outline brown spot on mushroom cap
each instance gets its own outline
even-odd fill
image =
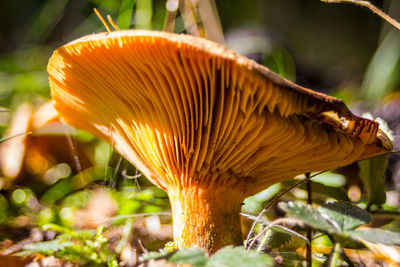
[[[238,201],[265,188],[274,183],[305,172],[330,169],[346,165],[357,160],[388,152],[392,149],[391,144],[378,128],[378,123],[353,115],[340,100],[296,85],[280,77],[266,68],[214,42],[190,36],[160,32],[132,30],[90,35],[76,40],[56,50],[49,61],[48,70],[53,99],[57,110],[67,123],[87,130],[112,143],[118,151],[134,164],[154,183],[168,192],[189,191],[184,188],[201,188],[199,195],[207,195],[206,199],[214,199],[214,195],[205,194],[204,190],[225,187],[234,189]],[[176,197],[182,202],[189,196]]]

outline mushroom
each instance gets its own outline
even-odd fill
[[[0,169],[2,174],[7,180],[7,184],[16,179],[21,171],[23,164],[23,160],[25,155],[27,138],[30,130],[31,120],[33,113],[33,107],[29,104],[26,103],[21,105],[17,108],[10,121],[9,126],[6,131],[3,138],[7,139],[7,141],[1,143],[0,148]],[[4,185],[4,187],[8,187],[8,185]],[[0,189],[2,189],[1,185]]]
[[[198,246],[212,252],[228,244],[239,245],[242,241],[239,212],[244,199],[278,182],[302,173],[335,168],[391,151],[392,143],[379,128],[377,122],[354,116],[340,100],[299,86],[282,78],[268,69],[214,42],[192,36],[161,32],[138,30],[128,30],[89,35],[71,42],[57,49],[49,60],[48,69],[52,97],[58,114],[69,124],[88,131],[109,142],[150,180],[168,193],[172,209],[174,241],[177,248]]]
[[[54,167],[61,163],[67,163],[78,171],[91,167],[93,165],[87,154],[83,150],[83,143],[78,141],[74,149],[77,157],[80,161],[80,168],[75,167],[75,161],[71,156],[71,149],[69,145],[66,141],[69,137],[64,134],[68,132],[68,126],[61,122],[51,100],[36,107],[27,103],[21,104],[12,115],[7,129],[3,137],[3,141],[0,145],[0,170],[2,177],[0,177],[0,189],[8,189],[13,184],[29,181],[33,178],[46,182],[46,173]]]

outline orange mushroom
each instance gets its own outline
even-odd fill
[[[37,107],[37,108],[27,103],[20,105],[12,115],[9,124],[3,138],[8,139],[0,144],[0,173],[4,178],[0,180],[0,189],[4,189],[8,188],[15,183],[20,183],[34,177],[38,179],[46,182],[44,176],[46,172],[59,163],[67,163],[75,168],[75,161],[71,157],[71,151],[68,143],[66,134],[68,131],[67,127],[59,121],[59,118],[51,100]],[[93,165],[92,164],[87,154],[82,151],[82,142],[77,142],[76,152],[83,170]]]
[[[68,124],[84,129],[109,142],[155,184],[168,193],[172,209],[174,240],[177,248],[197,246],[212,252],[228,244],[242,244],[242,239],[239,214],[244,198],[260,191],[275,183],[305,172],[330,169],[346,165],[356,161],[391,151],[392,145],[384,133],[378,129],[378,123],[353,115],[340,100],[298,86],[280,77],[266,68],[214,42],[191,36],[151,31],[132,30],[95,34],[83,37],[65,45],[55,51],[48,64],[48,69],[51,92],[56,109]]]
[[[21,104],[17,109],[13,115],[12,119],[4,135],[4,138],[11,138],[6,141],[0,144],[0,168],[2,175],[6,178],[8,183],[16,179],[22,169],[23,161],[25,154],[26,147],[25,146],[28,134],[30,130],[31,120],[33,113],[33,107],[29,104]]]

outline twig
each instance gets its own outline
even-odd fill
[[[33,228],[31,231],[31,232],[29,237],[24,239],[13,245],[12,246],[0,251],[0,256],[10,255],[12,254],[20,251],[23,250],[24,246],[30,244],[42,241],[43,240],[43,236],[42,232],[38,229],[37,228]],[[0,264],[1,266],[1,262]]]
[[[254,245],[257,239],[261,237],[263,235],[269,230],[275,226],[281,224],[290,223],[294,223],[298,224],[302,223],[298,220],[293,218],[279,218],[272,222],[261,231],[261,232],[256,235],[248,247],[248,249],[251,249]],[[306,238],[301,238],[302,240],[306,240]]]
[[[370,2],[369,1],[359,0],[320,0],[327,3],[349,3],[362,6],[368,8],[368,9],[382,18],[393,26],[399,30],[400,30],[400,23],[385,13]]]
[[[376,218],[393,219],[400,219],[400,212],[396,211],[377,210],[376,210],[371,210],[373,211],[369,211],[369,212],[372,216]]]
[[[271,227],[281,231],[292,235],[306,242],[306,243],[309,242],[307,238],[306,238],[300,234],[286,227],[279,225],[275,225]],[[239,214],[244,217],[254,221],[257,220],[257,219],[257,217],[249,214],[241,213]],[[261,218],[259,220],[257,221],[265,226],[267,226],[271,224],[271,222],[263,218]]]
[[[125,223],[122,232],[122,236],[115,250],[118,254],[121,254],[123,248],[124,248],[128,241],[131,231],[133,224],[133,218],[128,218]]]
[[[248,243],[251,238],[252,234],[254,233],[254,229],[260,218],[267,212],[269,208],[273,205],[285,194],[294,188],[299,186],[306,182],[307,180],[307,178],[296,183],[274,197],[267,205],[258,215],[257,218],[252,225],[252,226],[247,236],[245,244],[247,244],[244,246],[248,249],[250,249],[251,246],[247,246]],[[310,178],[312,178],[316,176],[325,172],[327,171],[322,171],[312,175]]]
[[[138,242],[137,240],[139,248],[143,251],[143,253],[147,254],[149,253],[148,249],[144,246],[141,240],[142,239],[138,239]]]

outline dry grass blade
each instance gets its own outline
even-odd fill
[[[102,22],[105,27],[109,33],[110,31],[111,33],[111,30],[109,26],[108,25],[105,20],[100,13],[95,7],[94,10],[95,13]]]
[[[393,26],[399,30],[400,30],[400,23],[385,13],[370,2],[369,1],[359,0],[320,0],[327,3],[349,3],[362,6],[367,8],[385,20]]]
[[[175,28],[176,18],[178,12],[179,6],[179,1],[177,0],[168,0],[166,3],[166,13],[167,13],[165,18],[163,30],[169,32],[174,32]]]
[[[251,237],[254,232],[255,227],[258,222],[261,222],[262,218],[263,215],[268,211],[271,206],[275,205],[280,198],[285,194],[291,190],[303,184],[309,180],[310,179],[316,176],[325,172],[327,171],[322,171],[307,177],[305,179],[298,182],[292,186],[284,190],[272,199],[268,204],[259,214],[255,220],[247,236],[246,241],[245,243],[247,248],[251,248],[253,246],[251,245],[247,246],[248,242],[249,242]]]
[[[209,39],[222,44],[225,42],[224,37],[217,10],[216,5],[214,0],[202,0],[204,1],[199,1],[199,10],[202,22],[204,26],[207,37]]]
[[[247,248],[247,249],[251,249],[259,238],[267,233],[267,231],[276,226],[282,224],[301,224],[301,222],[299,220],[291,218],[279,218],[272,222],[267,226],[259,233],[255,236]],[[306,238],[304,237],[297,233],[296,234],[292,234],[299,238],[303,240],[308,243],[311,242]],[[291,231],[290,233],[294,232],[295,231]]]
[[[273,222],[271,222],[265,219],[262,218],[258,220],[258,222],[266,226],[268,226],[272,223],[273,224],[272,228],[277,228],[287,233],[297,237],[300,239],[301,239],[307,243],[309,240],[300,234],[284,226],[282,226]],[[254,221],[257,220],[257,217],[249,214],[241,213],[241,216]]]
[[[206,38],[206,31],[203,24],[202,23],[200,18],[199,5],[198,1],[190,0],[184,0],[182,4],[179,5],[180,11],[182,15],[185,25],[187,32],[192,35],[200,37]]]

